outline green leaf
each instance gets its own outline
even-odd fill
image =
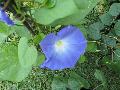
[[[25,37],[29,39],[33,38],[32,37],[30,33],[26,27],[24,26],[14,26],[10,28],[15,31],[20,37]]]
[[[106,57],[102,60],[106,62],[105,64],[111,69],[116,72],[120,74],[120,57],[116,54],[119,54],[120,56],[120,48],[119,50],[115,50],[114,53],[115,51],[114,56],[112,61],[111,58]]]
[[[107,88],[107,84],[106,79],[103,72],[99,70],[96,69],[95,74],[94,74],[97,79],[102,82],[103,87],[104,85],[105,90],[109,90]]]
[[[118,20],[118,21],[115,25],[114,29],[117,36],[120,36],[120,20]]]
[[[95,40],[99,40],[101,38],[100,29],[101,31],[104,27],[104,26],[101,22],[97,22],[95,23],[90,25],[89,28],[88,33],[90,38],[94,39]]]
[[[49,0],[33,0],[33,1],[41,3],[45,3]]]
[[[8,28],[9,30],[9,26],[7,26],[4,22],[0,22],[0,31],[1,33],[6,32],[7,32]]]
[[[35,66],[38,66],[42,64],[45,59],[45,55],[43,54],[39,54],[36,61]]]
[[[111,47],[115,47],[116,45],[116,39],[112,38],[108,36],[102,36],[103,40],[106,46],[107,45]]]
[[[98,46],[98,50],[100,50],[101,51],[103,55],[108,55],[109,50],[108,49],[107,45],[103,44],[99,45]]]
[[[87,49],[87,51],[92,52],[96,52],[97,50],[97,46],[96,42],[88,42]]]
[[[9,46],[7,45],[3,46],[4,45],[0,46],[0,64],[1,62],[0,67],[0,71],[7,67],[8,66],[9,66],[15,62],[16,62],[17,58],[17,54],[16,57],[12,52],[12,51],[17,52],[16,47],[15,47],[11,45]],[[12,50],[12,48],[13,48],[13,49]],[[13,56],[13,57],[12,58],[12,56]],[[10,58],[11,58],[11,59],[10,60]]]
[[[90,86],[87,80],[86,80],[79,75],[74,72],[72,72],[68,80],[68,88],[70,88],[72,90],[80,90],[80,88],[85,87],[83,88],[89,89]]]
[[[37,57],[37,51],[35,47],[33,45],[31,46],[28,45],[28,41],[27,38],[24,37],[20,39],[18,46],[18,55],[20,62],[21,66],[25,67],[29,67],[33,65],[34,64],[35,64]]]
[[[0,44],[5,42],[5,40],[7,37],[8,36],[3,33],[0,33]]]
[[[0,71],[0,79],[3,80],[7,80],[17,82],[19,82],[26,78],[30,72],[32,68],[33,67],[21,67],[21,65],[16,63],[17,64],[10,64],[12,65],[8,67],[7,65],[7,68],[3,69],[5,70]]]
[[[112,21],[113,23],[113,17],[108,13],[107,13],[103,14],[103,15],[99,17],[103,24],[106,25],[111,25]]]
[[[84,63],[86,61],[86,57],[84,56],[80,56],[79,63]]]
[[[56,77],[53,79],[52,86],[52,90],[66,90],[67,85],[67,81],[66,78],[60,77]]]
[[[48,8],[53,8],[55,5],[56,4],[56,0],[48,0],[45,6]]]
[[[71,76],[68,80],[68,87],[72,90],[80,90],[80,87],[81,89],[80,83],[78,79],[76,80],[75,78],[71,78]]]
[[[120,62],[120,48],[117,48],[114,52],[114,60],[118,62]]]
[[[13,27],[11,26],[9,26],[4,23],[5,22],[0,22],[0,33],[3,33],[7,35],[11,34],[14,30],[10,29]]]
[[[71,90],[81,90],[79,89],[83,87],[87,89],[90,87],[90,86],[87,80],[86,80],[74,72],[73,71],[70,75],[70,77],[68,79],[64,77],[56,77],[53,79],[52,86],[52,90],[66,90],[68,88]]]
[[[76,5],[79,9],[85,9],[87,5],[88,7],[89,3],[87,2],[91,0],[74,0],[74,1]]]
[[[113,16],[118,16],[120,13],[120,3],[113,3],[110,8],[109,13]]]
[[[33,40],[34,43],[38,45],[39,44],[41,40],[44,40],[42,39],[46,36],[42,33],[41,33],[37,35],[36,35]]]
[[[34,14],[34,16],[37,22],[41,23],[39,24],[50,25],[48,24],[56,25],[61,24],[59,25],[75,24],[81,21],[95,6],[100,0],[85,0],[86,2],[84,3],[86,3],[84,7],[84,9],[80,7],[82,5],[83,7],[83,0],[78,0],[80,4],[78,5],[76,5],[76,1],[74,0],[57,0],[56,5],[52,8],[48,9],[50,8],[43,7],[38,9],[37,8]],[[68,6],[65,8],[63,7]]]
[[[120,62],[109,62],[111,63],[107,63],[107,66],[111,69],[117,73],[119,73],[120,75]]]
[[[100,72],[102,71],[96,69],[95,74],[94,74],[97,79],[103,83],[107,82],[106,81],[105,77],[103,73],[104,72]]]
[[[19,64],[18,53],[18,49],[17,47],[10,44],[6,45],[5,44],[1,46],[0,47],[0,80],[7,80],[12,81],[19,82],[24,79],[28,75],[32,68],[33,67],[23,67]]]
[[[103,57],[102,62],[102,64],[106,64],[106,65],[110,63],[111,60],[110,59],[108,56],[104,56],[106,57]]]

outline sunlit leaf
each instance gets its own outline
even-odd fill
[[[34,14],[35,17],[37,22],[38,22],[45,25],[51,24],[54,25],[59,24],[63,25],[70,24],[75,24],[81,21],[92,9],[100,0],[86,0],[84,7],[84,9],[80,7],[82,5],[83,7],[83,0],[77,0],[79,1],[79,5],[76,5],[76,1],[74,0],[57,0],[57,1],[54,7],[49,9],[45,7],[37,9],[36,10]],[[68,6],[65,8],[63,7]]]
[[[5,40],[7,37],[8,36],[3,33],[0,33],[0,44],[5,42]]]
[[[74,0],[75,3],[79,9],[85,9],[87,5],[88,6],[89,5],[88,1],[90,2],[90,0],[78,0]]]
[[[8,44],[9,45],[0,46],[0,64],[1,62],[0,67],[0,80],[6,80],[10,81],[19,82],[23,80],[24,79],[26,78],[30,71],[31,71],[32,67],[23,67],[19,64],[18,53],[18,48],[16,46]]]
[[[15,31],[11,29],[12,27],[13,26],[9,26],[5,24],[5,23],[0,21],[0,33],[3,33],[7,35],[11,34],[11,33]]]
[[[44,54],[40,54],[39,52],[35,65],[36,66],[40,66],[38,65],[42,64],[45,59],[45,58]]]
[[[24,26],[14,26],[10,28],[15,31],[20,37],[25,37],[29,39],[31,39],[31,35],[27,28]]]
[[[35,44],[39,44],[40,42],[45,36],[43,33],[39,33],[41,34],[36,35],[33,40]]]
[[[29,67],[33,65],[34,64],[35,64],[37,57],[37,51],[35,47],[34,46],[30,46],[29,47],[27,38],[24,37],[20,39],[18,46],[18,55],[20,62],[21,66],[25,67]]]

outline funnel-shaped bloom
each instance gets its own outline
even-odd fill
[[[80,30],[74,26],[70,26],[72,25],[68,26],[64,28],[55,35],[54,33],[48,34],[40,43],[40,47],[41,45],[42,50],[46,57],[46,59],[40,67],[43,68],[48,68],[52,70],[59,70],[67,68],[73,68],[78,60],[79,60],[80,55],[84,54],[86,46],[87,46],[87,42],[84,36]]]
[[[2,10],[1,6],[0,9],[0,21],[2,21],[11,26],[12,25],[14,25],[14,22],[12,21],[4,10]]]

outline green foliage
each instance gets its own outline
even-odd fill
[[[109,90],[107,88],[107,82],[105,77],[102,71],[96,69],[95,74],[94,74],[97,79],[102,82],[102,86],[103,85],[105,90]]]
[[[120,74],[120,70],[119,72],[120,68],[120,62],[112,62],[111,64],[111,62],[107,64],[110,69],[111,67],[111,69],[119,74]]]
[[[106,59],[103,59],[107,61],[106,65],[110,68],[116,72],[120,74],[120,48],[116,48],[116,50],[114,50],[114,54],[113,59],[114,60],[110,61],[110,58],[106,57]]]
[[[49,0],[35,0],[33,1],[41,3],[45,3]]]
[[[17,53],[17,51],[16,46],[14,49],[13,47],[15,46],[11,45],[7,45],[5,46],[0,46],[0,50],[1,48],[0,53],[0,63],[1,61],[0,67],[0,71],[7,67],[8,66],[10,66],[13,62],[13,65],[16,60],[17,56],[16,54],[14,55],[11,50],[12,50],[12,47],[15,53]],[[7,57],[6,58],[6,56],[7,56]],[[12,56],[12,57],[11,58],[11,56]]]
[[[20,61],[20,65],[24,67],[32,67],[33,64],[35,64],[37,57],[37,51],[35,47],[33,45],[31,46],[28,45],[28,40],[24,37],[20,39],[18,46],[18,57]]]
[[[42,5],[41,6],[48,8],[51,8],[55,6],[56,2],[56,0],[33,0],[33,1],[38,3]]]
[[[75,3],[79,9],[82,9],[87,8],[85,7],[89,5],[88,0],[80,0],[82,1],[78,0],[74,0]],[[90,1],[91,0],[89,0],[89,1]]]
[[[120,36],[120,20],[118,20],[118,21],[115,25],[114,29],[117,36]]]
[[[49,9],[45,7],[36,9],[35,13],[34,14],[36,21],[40,23],[45,25],[52,24],[54,25],[59,24],[63,25],[70,24],[74,24],[80,22],[91,10],[99,1],[100,0],[95,1],[97,0],[88,0],[90,1],[86,0],[84,1],[86,4],[84,6],[83,5],[83,0],[79,0],[79,2],[79,4],[76,4],[78,1],[74,0],[68,0],[70,1],[64,0],[57,0],[56,5],[52,8]],[[68,6],[65,8],[63,7]],[[83,7],[82,8],[81,6],[82,5]]]
[[[114,60],[120,63],[120,48],[117,48],[114,52]]]
[[[53,79],[52,86],[52,90],[66,90],[67,85],[67,81],[66,78],[60,77],[56,77]]]
[[[97,50],[97,46],[96,42],[88,42],[87,49],[88,52],[96,52]]]
[[[46,7],[48,8],[52,8],[56,5],[56,1],[58,0],[48,0],[46,4]]]
[[[3,33],[0,33],[0,44],[5,42],[5,40],[7,37],[8,36]]]
[[[99,40],[101,38],[100,29],[101,31],[104,27],[104,26],[101,22],[97,22],[95,23],[90,25],[89,27],[88,34],[89,32],[89,37],[90,37],[95,40]]]
[[[95,74],[94,74],[97,79],[103,83],[103,86],[106,82],[106,80],[104,76],[103,72],[101,72],[101,71],[96,69]]]
[[[13,28],[17,34],[21,37],[25,37],[29,39],[32,38],[30,33],[26,27],[22,26],[14,26]]]
[[[86,57],[84,56],[80,56],[79,63],[84,63],[86,61]]]
[[[68,80],[68,88],[70,88],[72,90],[78,90],[83,87],[87,89],[90,87],[90,86],[87,80],[86,80],[82,77],[74,72],[72,73],[71,74],[71,75]]]
[[[110,8],[109,13],[113,16],[118,16],[120,13],[120,3],[116,3],[112,4],[112,6]]]
[[[103,39],[104,44],[108,45],[106,46],[115,47],[116,45],[116,39],[108,37],[109,36],[104,36],[102,37]]]
[[[107,26],[111,25],[112,21],[113,23],[113,17],[108,13],[103,14],[101,17],[100,15],[100,19],[104,25],[109,25]]]
[[[27,89],[34,90],[68,90],[66,89],[75,90],[79,90],[83,87],[87,89],[98,90],[119,90],[119,86],[120,82],[119,78],[120,76],[120,38],[119,40],[120,34],[120,17],[119,19],[120,11],[120,3],[113,3],[111,6],[105,6],[109,4],[108,2],[116,2],[119,0],[101,0],[100,6],[98,3],[100,0],[15,0],[16,5],[13,4],[12,0],[9,6],[8,6],[10,10],[6,9],[11,18],[21,20],[20,23],[15,21],[15,26],[8,26],[4,23],[0,21],[0,78],[1,82],[0,83],[4,83],[9,86],[4,89],[11,89],[9,90],[17,89],[24,90],[22,89],[29,90]],[[80,57],[79,61],[73,69],[69,69],[58,71],[52,71],[45,69],[41,69],[37,67],[46,59],[44,55],[41,51],[39,45],[40,41],[44,38],[46,34],[48,34],[52,32],[56,32],[62,28],[62,25],[67,25],[69,24],[74,24],[79,27],[85,36],[88,41],[88,43],[85,55]],[[5,80],[17,82],[21,83],[14,83],[5,81]],[[0,84],[0,89],[4,90],[2,84]],[[31,30],[36,33],[32,36]],[[109,7],[111,8],[107,11],[104,10],[107,8]],[[14,12],[18,12],[14,15],[15,17],[12,16],[12,13],[16,13]],[[50,28],[46,28],[50,26],[43,25],[51,25]],[[12,40],[15,36],[17,39]],[[58,27],[54,27],[55,24]],[[100,63],[104,61],[106,63]],[[106,3],[103,2],[106,1]],[[10,85],[13,84],[13,86]]]
[[[68,88],[71,90],[79,90],[83,87],[87,89],[90,87],[90,86],[87,80],[86,80],[82,77],[76,73],[74,72],[73,71],[70,75],[70,77],[68,79],[63,77],[56,77],[53,79],[52,86],[52,90],[66,90]]]
[[[4,33],[4,34],[8,35],[12,33],[13,33],[14,30],[10,29],[13,27],[11,26],[9,26],[5,24],[5,23],[0,21],[0,33]]]
[[[37,57],[37,51],[35,47],[33,46],[29,46],[28,44],[28,40],[25,38],[21,38],[19,43],[18,48],[15,46],[11,44],[1,44],[0,49],[1,50],[0,53],[0,79],[2,80],[6,80],[18,82],[22,80],[26,77],[27,77],[32,68],[32,65],[35,64]]]
[[[0,67],[0,79],[2,80],[6,80],[13,81],[17,82],[23,80],[26,76],[27,78],[28,73],[31,71],[32,67],[25,67],[21,66],[19,62],[21,61],[18,59],[18,52],[17,47],[16,47],[12,45],[3,45],[1,46],[0,47],[0,51],[1,49],[0,54],[0,64],[1,62]]]
[[[109,62],[105,64],[111,69],[117,71],[115,72],[119,72],[120,66],[119,68],[120,61],[119,63],[120,58],[119,55],[120,57],[119,46],[120,42],[119,40],[120,22],[119,18],[120,12],[120,3],[113,3],[108,11],[109,12],[104,13],[104,14],[99,16],[99,19],[88,27],[88,33],[89,37],[88,39],[96,40],[95,43],[91,42],[93,43],[88,43],[88,46],[87,51],[94,51],[95,53],[94,48],[96,51],[96,48],[100,50],[100,52],[98,56],[99,57],[99,55],[102,55],[102,57],[105,57],[107,58],[107,62]],[[96,71],[96,74],[95,75],[101,72]],[[105,59],[100,57],[100,59],[104,59],[103,60]],[[97,45],[93,45],[95,44],[97,43]],[[96,77],[98,78],[97,75]],[[113,58],[110,58],[111,57]]]
[[[41,34],[36,35],[33,40],[33,41],[35,44],[39,44],[40,42],[45,36],[43,33],[39,33]]]
[[[35,64],[33,65],[37,66],[41,65],[45,59],[45,58],[44,54],[41,54],[39,53]]]

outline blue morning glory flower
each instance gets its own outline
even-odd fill
[[[54,33],[48,34],[40,43],[40,47],[41,45],[42,50],[46,57],[46,60],[42,63],[43,64],[39,66],[42,68],[48,68],[52,70],[59,70],[67,68],[73,68],[78,60],[79,60],[80,56],[80,55],[84,54],[87,44],[87,42],[84,36],[80,30],[78,30],[80,29],[74,26],[70,25],[68,26],[67,26],[58,32],[56,36]]]
[[[12,21],[4,10],[2,10],[1,6],[0,9],[0,21],[2,21],[11,26],[12,25],[14,25],[14,22]]]

